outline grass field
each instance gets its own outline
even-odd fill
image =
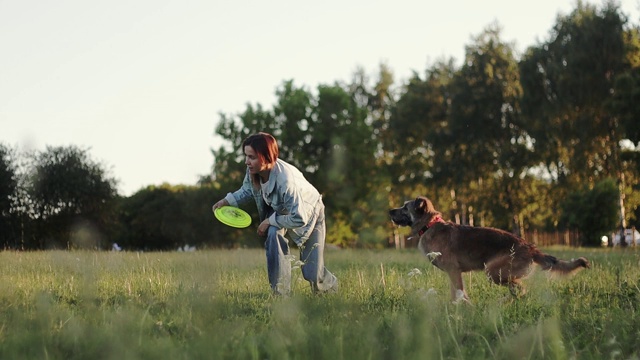
[[[507,289],[491,284],[480,272],[464,276],[473,305],[450,303],[447,277],[414,250],[347,250],[326,252],[327,267],[340,278],[340,292],[317,297],[312,295],[298,268],[294,270],[294,294],[286,298],[271,296],[268,285],[263,250],[225,250],[188,253],[44,252],[0,252],[0,359],[408,359],[639,359],[640,319],[640,249],[583,249],[551,248],[544,251],[563,258],[587,256],[593,267],[570,279],[551,279],[539,270],[525,281],[528,291],[526,297],[514,301],[508,295]]]

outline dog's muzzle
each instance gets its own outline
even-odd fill
[[[400,209],[392,209],[388,211],[392,221],[393,222],[399,226],[411,226],[412,224],[411,218],[405,213]]]

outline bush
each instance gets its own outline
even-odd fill
[[[584,245],[595,246],[600,246],[600,238],[604,235],[609,233],[618,226],[619,214],[619,192],[615,180],[611,179],[606,179],[599,182],[591,189],[586,187],[570,194],[566,200],[562,203],[562,214],[560,220],[561,226],[574,230],[578,230],[582,234]]]

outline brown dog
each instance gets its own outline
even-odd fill
[[[419,241],[418,247],[423,253],[431,258],[434,265],[448,274],[450,279],[452,299],[468,301],[463,282],[462,273],[477,270],[484,270],[490,279],[497,284],[508,286],[513,296],[523,295],[525,291],[520,282],[529,272],[533,261],[543,269],[564,274],[569,274],[577,270],[590,267],[588,260],[583,257],[570,261],[564,261],[543,253],[534,246],[521,238],[502,230],[492,228],[465,226],[443,221],[440,212],[436,211],[431,201],[425,197],[419,197],[414,200],[405,202],[403,206],[389,211],[392,221],[399,226],[411,226],[411,235]]]

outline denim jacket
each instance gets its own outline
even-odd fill
[[[285,228],[291,230],[291,239],[298,245],[302,245],[309,237],[318,219],[323,217],[324,205],[321,200],[321,196],[315,187],[307,181],[303,174],[294,166],[282,160],[278,159],[271,170],[266,187],[266,197],[270,202],[270,206],[274,211],[269,217],[269,223],[278,228]],[[228,193],[225,198],[233,207],[248,202],[253,198],[257,206],[259,217],[261,222],[267,217],[270,211],[269,207],[263,198],[262,189],[253,185],[248,169],[240,189],[232,193]]]

